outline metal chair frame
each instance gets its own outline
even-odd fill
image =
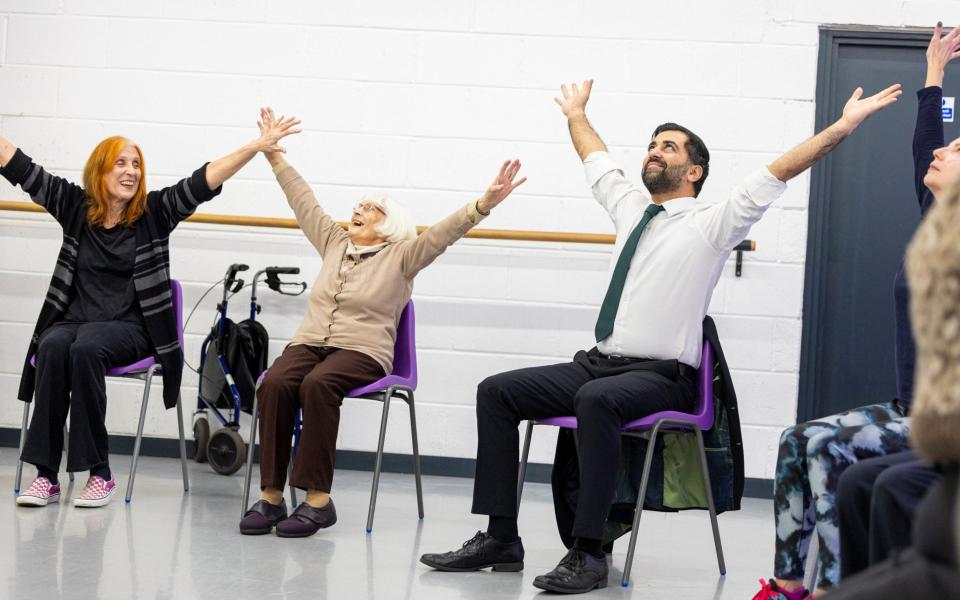
[[[726,576],[726,571],[709,474],[701,427],[695,415],[691,414],[686,418],[679,413],[658,413],[666,415],[657,419],[657,413],[644,419],[656,419],[652,426],[642,425],[636,428],[630,426],[637,422],[626,423],[621,435],[629,437],[645,438],[649,440],[648,449],[653,449],[661,429],[665,427],[672,430],[691,431],[695,434],[697,440],[702,474],[719,570],[721,576]],[[641,479],[625,564],[621,581],[621,587],[628,587],[637,541],[637,536],[654,453],[648,450],[645,455]],[[518,469],[517,502],[519,509],[529,453],[529,449],[534,425],[539,423],[535,420],[528,420]],[[712,349],[705,340],[702,358],[701,369],[710,369],[706,374],[698,372],[698,379],[713,381]],[[703,403],[709,402],[709,407],[713,406],[712,395],[709,399],[700,397],[704,392],[712,393],[712,389],[706,390],[705,381],[699,381],[697,409],[703,409]],[[576,428],[565,425],[558,425],[567,428]]]
[[[406,340],[413,349],[412,360],[412,376],[404,378],[413,382],[411,386],[394,382],[378,390],[354,394],[348,393],[346,397],[379,401],[383,404],[366,527],[367,533],[371,533],[375,511],[384,451],[384,446],[391,400],[397,398],[406,402],[409,410],[419,520],[424,518],[421,469],[414,397],[416,379],[415,339]],[[258,418],[257,399],[255,394],[250,431],[249,444],[241,510],[241,517],[245,514],[248,506],[252,474],[253,456],[256,439]],[[298,411],[294,429],[294,443],[288,471],[292,472],[292,465],[295,457],[301,429],[300,411]],[[354,392],[367,390],[378,387],[378,383],[399,379],[396,374],[389,374],[381,380],[360,388]],[[289,491],[292,508],[297,506],[296,489],[289,484]],[[409,311],[409,319],[413,319],[413,304],[411,300],[404,312]],[[408,328],[408,337],[413,338],[414,328],[412,322]],[[258,391],[266,372],[258,378],[257,387]],[[398,345],[402,342],[398,334]]]
[[[152,380],[155,374],[162,375],[160,365],[152,356],[129,365],[108,370],[106,376],[111,377],[140,380],[144,382],[144,386],[139,419],[125,496],[125,502],[130,504],[136,474]],[[187,469],[182,404],[178,394],[177,414],[179,437],[179,444],[184,492],[189,492],[189,479]],[[178,327],[178,336],[181,348],[183,347],[182,302],[182,287],[178,281],[171,279],[171,284]],[[30,402],[24,402],[24,407],[19,448],[21,456],[24,447],[29,418]],[[21,485],[23,462],[18,460],[15,482],[15,493],[19,493]],[[67,447],[68,434],[65,426],[65,447]],[[70,481],[74,479],[73,473],[69,473]]]

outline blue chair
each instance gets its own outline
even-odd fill
[[[148,401],[154,375],[162,375],[159,363],[152,355],[129,365],[108,370],[105,376],[140,380],[144,382],[144,387],[139,420],[132,458],[131,467],[125,495],[125,502],[130,504],[142,439]],[[182,287],[179,281],[171,279],[172,300],[176,318],[178,339],[181,349],[184,348],[182,309]],[[189,492],[189,483],[186,460],[186,451],[182,412],[182,403],[178,397],[177,414],[179,434],[179,446],[181,461],[184,492]],[[29,416],[30,402],[24,402],[24,408],[19,449],[21,454],[24,446]],[[15,483],[15,494],[20,492],[23,462],[18,460]],[[36,356],[32,356],[30,364],[35,365]],[[70,472],[70,482],[74,475]]]
[[[393,398],[399,398],[407,403],[410,415],[414,469],[419,519],[424,519],[422,492],[421,471],[414,401],[414,395],[417,385],[417,369],[414,304],[411,299],[401,313],[396,337],[392,372],[379,380],[348,392],[345,397],[381,401],[383,405],[366,529],[369,534],[372,528],[383,458],[383,453],[390,403]],[[241,515],[245,514],[248,506],[252,472],[253,454],[257,430],[258,412],[255,398],[249,440],[251,450],[248,454]],[[294,428],[294,446],[290,461],[292,465],[299,439],[301,419],[298,411]],[[295,507],[297,503],[295,488],[290,486],[291,505]],[[260,374],[257,384],[258,390],[267,372]]]
[[[673,411],[659,412],[625,424],[622,429],[622,435],[632,437],[645,437],[649,439],[648,448],[653,449],[661,429],[693,432],[697,439],[704,483],[720,575],[725,576],[726,572],[710,481],[702,432],[711,430],[715,419],[713,390],[714,368],[713,350],[708,341],[704,340],[700,367],[698,371],[698,390],[694,413],[684,413]],[[628,586],[637,539],[637,535],[654,452],[646,452],[625,565],[621,582],[622,587]],[[564,416],[528,421],[519,467],[517,495],[518,509],[522,492],[531,439],[534,425],[547,425],[576,430],[577,426],[576,416]]]

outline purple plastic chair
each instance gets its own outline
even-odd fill
[[[127,366],[112,368],[106,372],[106,376],[139,380],[144,381],[143,396],[125,498],[126,503],[130,503],[136,473],[152,379],[155,374],[161,374],[160,363],[151,355]],[[182,350],[184,347],[182,309],[182,287],[178,280],[171,279],[171,296],[175,313],[178,341]],[[189,491],[189,483],[186,459],[186,452],[182,412],[182,404],[178,397],[177,410],[180,455],[182,466],[182,478],[185,493]],[[25,441],[30,403],[25,402],[21,432],[20,449],[21,455]],[[22,462],[18,462],[15,486],[17,493],[20,487],[22,474]],[[31,364],[35,366],[36,356],[31,358]],[[71,482],[74,476],[70,473]]]
[[[725,576],[726,572],[710,481],[702,432],[712,429],[714,422],[714,398],[713,394],[714,362],[713,350],[708,341],[704,339],[701,362],[697,377],[698,392],[693,414],[670,411],[659,412],[625,424],[622,430],[622,435],[634,437],[645,437],[649,439],[648,448],[654,448],[660,429],[692,431],[697,439],[705,489],[720,574]],[[637,539],[637,535],[654,452],[646,452],[625,565],[621,585],[628,586]],[[573,415],[528,421],[521,457],[518,475],[517,500],[519,508],[532,434],[534,425],[548,425],[570,429],[577,429],[577,419]]]
[[[419,519],[423,519],[424,515],[422,494],[421,471],[414,401],[414,392],[417,386],[417,369],[414,304],[411,299],[401,313],[396,337],[392,372],[381,379],[365,386],[349,391],[344,397],[383,401],[383,406],[366,530],[371,533],[383,457],[383,452],[390,402],[394,398],[402,399],[407,403],[410,415],[414,469]],[[241,515],[247,511],[251,483],[253,455],[252,451],[248,453]],[[250,448],[254,447],[257,431],[258,411],[255,397],[250,434]],[[295,423],[294,444],[291,466],[299,438],[300,418],[299,412]],[[290,485],[291,502],[294,507],[297,503],[295,489]],[[257,384],[258,389],[266,375],[266,371],[260,375]]]

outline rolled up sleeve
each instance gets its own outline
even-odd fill
[[[748,176],[732,190],[728,198],[696,214],[697,226],[707,242],[717,250],[730,250],[745,238],[753,224],[759,221],[768,208],[786,189],[786,184],[775,177],[764,167]]]

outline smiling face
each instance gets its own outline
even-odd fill
[[[938,198],[954,184],[960,180],[960,138],[956,138],[948,145],[934,151],[934,157],[923,180],[924,185],[930,190],[934,198]]]
[[[140,155],[135,146],[128,144],[123,147],[115,160],[111,169],[103,175],[103,180],[110,202],[119,203],[125,205],[133,199],[138,189],[142,175]]]
[[[355,246],[369,246],[379,244],[387,240],[376,231],[376,226],[383,222],[386,216],[383,207],[377,202],[370,200],[363,200],[354,207],[347,231],[348,236]]]
[[[699,176],[694,176],[692,170],[700,168],[690,164],[686,148],[687,138],[686,134],[680,131],[669,130],[660,132],[649,144],[648,151],[643,163],[642,179],[649,192],[654,195],[677,193],[693,196],[693,187],[692,182]]]

